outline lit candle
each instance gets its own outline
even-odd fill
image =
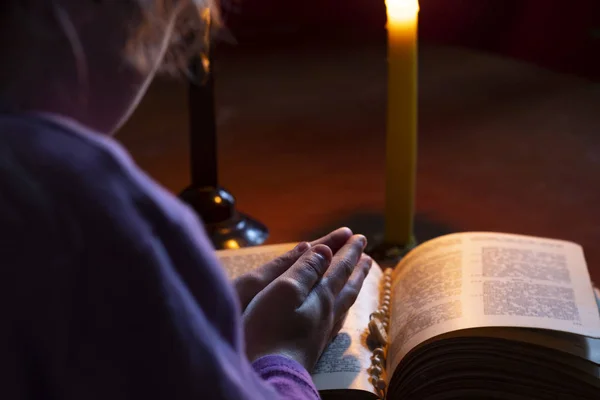
[[[418,0],[386,0],[388,41],[388,92],[387,115],[386,161],[385,235],[385,242],[400,245],[407,245],[412,241],[415,197],[417,139],[417,30],[419,6]]]

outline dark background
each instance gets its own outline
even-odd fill
[[[551,0],[420,0],[420,40],[424,43],[465,46],[473,49],[484,50],[534,63],[549,69],[596,78],[600,77],[600,0],[555,1]],[[376,40],[385,37],[385,6],[383,0],[332,0],[310,1],[262,0],[224,0],[223,6],[226,24],[238,42],[246,47],[251,46],[287,45],[312,43],[316,45],[326,42],[352,42]]]
[[[419,143],[416,202],[416,237],[421,241],[443,233],[455,231],[498,231],[566,239],[583,244],[593,280],[600,283],[600,134],[600,84],[600,0],[421,0],[419,58]],[[224,0],[226,25],[237,43],[218,42],[215,63],[219,183],[236,197],[239,209],[265,223],[270,229],[269,244],[306,240],[344,224],[373,239],[383,230],[385,146],[386,82],[385,13],[384,0],[322,0],[318,2],[293,2],[282,0]],[[190,183],[188,118],[199,109],[188,108],[186,79],[158,79],[131,120],[117,136],[144,170],[173,193],[178,193]]]

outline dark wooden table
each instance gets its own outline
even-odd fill
[[[469,230],[491,230],[563,238],[583,244],[593,278],[600,281],[600,84],[555,73],[512,60],[460,49],[424,47],[421,52],[420,137],[417,202],[417,233],[420,240],[445,232]],[[217,84],[221,183],[237,197],[241,209],[268,224],[272,243],[310,238],[344,224],[371,237],[382,229],[384,189],[385,49],[381,46],[350,47],[252,52],[233,51],[219,58]],[[156,81],[137,113],[118,136],[145,170],[169,189],[178,192],[189,183],[185,84],[181,82]]]

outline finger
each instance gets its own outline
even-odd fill
[[[333,257],[330,267],[323,278],[322,285],[336,298],[346,283],[353,272],[358,262],[362,255],[367,242],[363,235],[354,235],[347,242]]]
[[[272,281],[289,269],[306,251],[310,249],[311,245],[305,241],[298,244],[291,250],[254,270],[253,272],[257,275],[261,276],[265,282],[265,287]]]
[[[334,306],[334,321],[343,321],[350,308],[356,300],[359,294],[363,284],[369,272],[373,262],[370,256],[363,254],[352,274],[336,299]]]
[[[234,285],[238,294],[243,311],[255,296],[273,281],[280,276],[286,271],[311,247],[309,243],[305,242],[301,242],[293,249],[254,270],[250,274],[245,274],[234,280]]]
[[[337,253],[345,243],[349,240],[352,235],[352,231],[347,227],[343,227],[331,232],[327,235],[310,243],[311,245],[315,245],[322,244],[328,246],[332,250],[333,254]]]
[[[316,245],[302,255],[281,277],[282,281],[289,283],[295,286],[298,292],[300,301],[304,301],[317,282],[323,277],[330,265],[333,256],[330,248],[324,245]]]
[[[330,342],[331,341],[338,335],[344,324],[348,313],[346,312],[334,325],[330,338]]]

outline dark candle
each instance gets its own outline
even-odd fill
[[[218,171],[216,117],[213,71],[209,52],[209,68],[205,68],[201,56],[196,57],[192,62],[190,68],[193,75],[189,85],[189,130],[191,175],[191,187],[218,187]]]

